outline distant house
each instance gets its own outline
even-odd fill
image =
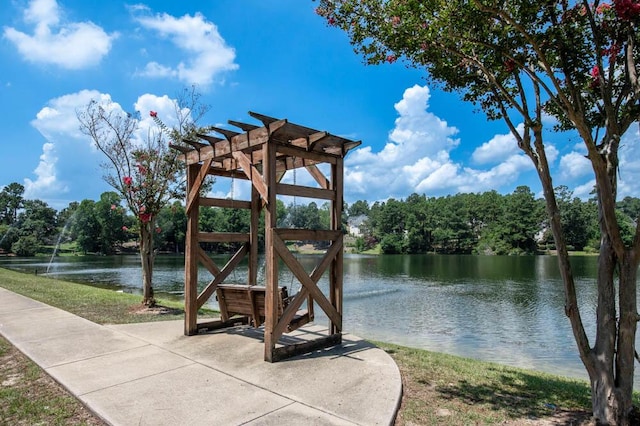
[[[348,233],[355,237],[359,237],[363,236],[364,227],[364,223],[368,220],[368,216],[364,215],[359,215],[354,217],[350,217],[347,222]]]

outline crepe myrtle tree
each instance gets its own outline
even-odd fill
[[[502,119],[509,128],[519,147],[533,162],[542,185],[564,285],[566,314],[570,321],[581,359],[588,373],[591,385],[593,414],[597,422],[607,424],[628,424],[632,408],[636,324],[639,318],[637,308],[636,275],[640,258],[640,220],[636,220],[635,239],[628,245],[622,240],[615,209],[621,138],[640,116],[638,70],[638,27],[640,23],[640,0],[593,1],[549,0],[319,0],[315,13],[325,18],[328,25],[342,29],[347,33],[355,49],[369,64],[392,63],[399,59],[427,72],[427,79],[450,91],[459,92],[464,100],[479,106],[490,119]],[[580,136],[593,172],[598,203],[601,241],[598,261],[596,331],[593,341],[588,338],[578,306],[576,289],[545,149],[544,116],[551,116],[558,120],[554,130],[572,130]],[[627,137],[625,144],[637,144],[637,139]],[[516,130],[521,122],[524,130]]]
[[[107,160],[102,165],[105,171],[103,178],[122,198],[127,207],[135,217],[139,240],[139,250],[141,258],[143,289],[143,304],[150,307],[155,305],[153,286],[153,268],[155,256],[153,233],[160,232],[156,225],[157,216],[163,207],[179,196],[184,187],[184,170],[177,158],[177,151],[170,148],[169,143],[178,143],[193,134],[207,130],[197,128],[196,123],[207,111],[208,107],[200,102],[200,96],[192,89],[183,92],[174,102],[175,116],[172,120],[177,123],[172,129],[166,126],[155,111],[148,112],[156,125],[148,129],[145,139],[135,137],[141,125],[139,115],[125,112],[118,106],[112,103],[103,103],[93,100],[83,109],[76,112],[80,125],[80,130],[91,138],[97,148],[106,156]]]

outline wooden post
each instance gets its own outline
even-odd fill
[[[274,362],[274,351],[276,343],[273,332],[278,320],[278,312],[277,308],[278,304],[278,258],[274,248],[273,239],[277,221],[276,190],[276,145],[268,141],[263,147],[263,177],[265,181],[268,193],[265,214],[265,282],[266,289],[265,300],[265,320],[264,337],[265,347],[264,360],[270,362]]]
[[[252,185],[251,188],[251,206],[250,213],[251,217],[250,222],[250,239],[249,262],[248,266],[249,270],[248,277],[248,285],[257,285],[258,261],[258,244],[259,220],[261,209],[261,203],[260,194],[256,188]]]
[[[341,231],[342,227],[343,193],[343,166],[344,162],[343,158],[339,158],[331,168],[332,172],[331,181],[336,194],[331,211],[332,215],[331,219],[332,225],[332,230]],[[341,318],[343,310],[342,304],[343,294],[343,248],[341,248],[336,255],[334,260],[331,265],[330,276],[330,302],[336,308]],[[342,330],[337,327],[337,325],[330,321],[330,334],[340,333]],[[338,241],[333,242],[338,244]]]
[[[199,241],[198,240],[199,216],[199,191],[192,191],[201,167],[198,163],[187,166],[187,193],[196,199],[187,199],[187,205],[191,206],[191,210],[187,211],[187,227],[185,253],[185,312],[184,335],[190,335],[197,334],[197,300],[198,262]]]

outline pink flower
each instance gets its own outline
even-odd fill
[[[600,74],[600,69],[598,65],[596,65],[591,69],[590,74],[593,79],[598,79],[601,73]]]
[[[389,63],[394,63],[397,59],[398,58],[394,55],[389,55],[386,57],[386,61]]]
[[[133,179],[129,176],[125,176],[123,179],[123,183],[127,186],[129,186],[133,183]]]
[[[139,210],[141,214],[142,213],[146,211],[146,207],[143,205],[144,206],[140,206]]]
[[[327,21],[329,25],[334,26],[336,22],[334,17],[329,17]]]
[[[605,12],[606,11],[611,9],[611,5],[608,3],[602,3],[596,8],[596,12],[597,14],[601,14]]]
[[[124,231],[128,231],[128,227],[126,226],[122,226],[122,230]]]
[[[398,26],[401,22],[401,18],[398,16],[394,16],[391,18],[391,22],[394,27]]]
[[[137,164],[138,170],[140,174],[145,175],[147,172],[147,168],[141,164]]]
[[[160,227],[156,227],[155,232],[159,234],[162,231]]]
[[[117,208],[115,204],[112,204],[111,207],[112,212],[113,210],[117,210],[115,209]]]
[[[516,64],[514,60],[510,58],[509,58],[504,61],[504,66],[506,71],[510,73],[513,72],[516,67]]]
[[[147,223],[151,221],[152,215],[148,213],[140,213],[139,216],[139,218],[142,223]]]
[[[614,7],[616,14],[621,20],[626,21],[630,21],[636,19],[640,14],[640,0],[614,0]]]
[[[153,111],[149,111],[151,112],[149,113],[151,117],[155,117],[153,118],[157,117],[157,112]]]

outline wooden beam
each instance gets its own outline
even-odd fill
[[[265,282],[266,292],[265,296],[264,357],[265,361],[273,362],[273,351],[277,342],[274,338],[273,331],[278,319],[278,312],[277,308],[278,300],[278,257],[273,245],[274,239],[279,239],[274,231],[276,226],[277,218],[277,212],[276,193],[274,189],[276,184],[276,172],[275,168],[276,160],[276,151],[274,143],[267,143],[262,146],[263,154],[263,175],[267,188],[270,188],[267,199],[263,200],[266,204],[265,215]]]
[[[200,206],[224,208],[251,209],[251,202],[243,200],[224,199],[216,198],[208,198],[202,197],[200,200]]]
[[[314,188],[310,187],[286,184],[278,183],[276,186],[276,190],[277,194],[318,199],[335,200],[336,195],[335,191],[330,189]]]
[[[250,239],[248,233],[214,232],[199,232],[198,237],[198,242],[217,242],[221,243],[242,242],[248,242]]]
[[[215,127],[213,126],[209,128],[209,129],[223,135],[227,140],[227,141],[231,142],[232,138],[239,135],[240,133],[226,129]]]
[[[184,142],[190,145],[194,148],[199,151],[203,148],[208,146],[209,145],[205,144],[195,141],[187,139],[183,139],[183,143]]]
[[[300,343],[286,345],[276,348],[272,352],[272,362],[280,361],[291,357],[308,353],[320,349],[338,345],[342,343],[342,334],[337,333]]]
[[[187,198],[186,212],[189,214],[194,206],[194,202],[199,199],[199,193],[203,182],[207,175],[213,161],[211,157],[202,165],[189,190]]]
[[[275,230],[277,234],[283,241],[302,241],[306,240],[317,241],[336,241],[340,239],[342,235],[342,230],[313,230],[305,229],[283,228],[279,228]]]
[[[265,127],[267,127],[272,123],[278,121],[278,119],[264,115],[254,112],[249,111],[249,115],[263,123]]]
[[[327,154],[323,152],[311,151],[307,151],[303,149],[285,145],[278,144],[277,149],[278,153],[294,157],[298,157],[306,159],[313,160],[319,163],[326,163],[335,164],[338,157],[331,154]]]
[[[268,200],[268,190],[262,176],[255,167],[251,164],[251,160],[242,152],[234,152],[233,156],[240,164],[245,174],[251,181],[253,185],[258,191],[264,200]]]
[[[190,335],[197,334],[197,294],[198,272],[198,234],[199,208],[193,208],[187,215],[187,225],[185,251],[185,283],[184,285],[185,305],[184,335]],[[198,163],[187,166],[187,191],[190,192],[196,182],[201,167]],[[197,190],[191,202],[197,207],[198,204],[199,192]]]
[[[229,124],[239,128],[246,132],[247,131],[256,130],[259,126],[231,120],[227,120]]]
[[[196,133],[196,136],[207,141],[208,142],[210,146],[214,147],[216,143],[217,143],[224,140],[223,138],[214,137],[209,135]]]
[[[242,133],[232,138],[231,144],[226,140],[221,140],[215,143],[210,147],[203,148],[198,155],[198,152],[194,150],[184,155],[187,164],[190,164],[203,161],[209,158],[214,158],[218,159],[225,156],[229,156],[233,151],[244,151],[245,149],[258,147],[268,142],[272,132],[285,125],[288,121],[284,120],[280,120],[270,124],[268,129],[264,127],[259,128],[254,130],[249,133]]]
[[[209,257],[205,251],[200,247],[198,247],[198,259],[213,276],[219,275],[220,270],[213,260]]]
[[[248,250],[247,244],[244,244],[231,258],[225,265],[220,272],[198,296],[197,299],[197,308],[200,309],[205,302],[210,298],[215,291],[218,285],[224,281],[244,257]]]
[[[194,149],[174,144],[169,144],[169,147],[176,150],[180,151],[182,154],[186,154],[192,151]]]
[[[307,170],[320,186],[321,188],[325,189],[329,189],[330,185],[329,181],[324,174],[320,171],[316,165],[306,165],[305,167]]]

